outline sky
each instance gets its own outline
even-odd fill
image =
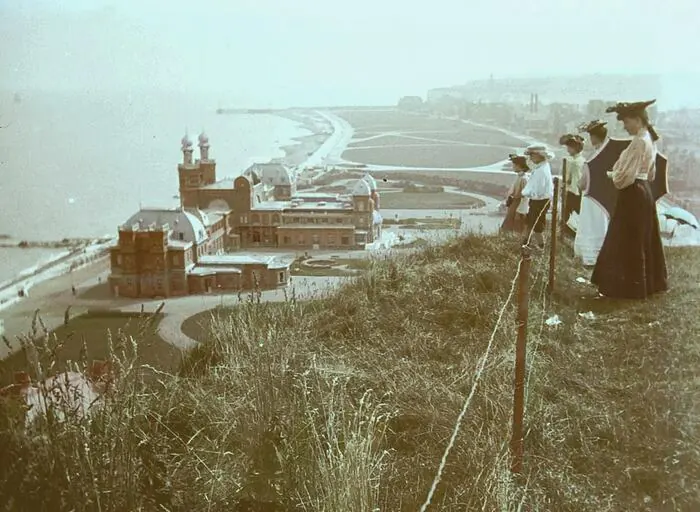
[[[400,95],[423,95],[429,89],[490,77],[552,75],[619,72],[640,73],[676,73],[698,69],[700,3],[696,1],[601,0],[588,2],[497,0],[473,2],[462,0],[293,0],[201,0],[184,3],[147,0],[0,0],[0,87],[23,89],[161,89],[217,93],[224,101],[254,103],[260,105],[393,104]]]

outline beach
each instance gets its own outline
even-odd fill
[[[471,209],[437,208],[424,209],[386,208],[381,211],[386,219],[420,217],[458,217],[462,219],[462,230],[497,232],[502,217],[498,208],[502,196],[495,192],[510,182],[512,174],[502,169],[502,162],[488,160],[501,157],[519,142],[515,135],[480,126],[471,129],[449,120],[399,113],[387,108],[383,111],[284,111],[279,114],[296,128],[296,135],[283,139],[275,139],[268,150],[268,161],[282,162],[291,166],[341,167],[357,163],[346,159],[351,148],[366,147],[369,161],[388,157],[387,172],[371,170],[376,178],[398,176],[427,176],[437,180],[449,177],[457,178],[466,185],[487,182],[493,187],[478,194],[479,187],[467,191],[446,185],[445,190],[455,194],[465,194],[481,200],[483,206]],[[48,329],[62,324],[67,307],[75,302],[71,288],[75,286],[80,305],[70,312],[72,316],[83,313],[89,305],[101,308],[129,304],[128,299],[110,300],[106,284],[109,273],[108,248],[114,241],[116,225],[112,236],[86,245],[77,251],[50,249],[4,249],[4,254],[11,254],[13,267],[0,288],[0,318],[4,323],[4,335],[11,339],[30,330],[34,311],[39,311]],[[398,148],[390,155],[386,151],[398,137],[405,137],[417,146],[437,144],[443,154],[436,167],[424,168],[422,159],[412,160],[399,154],[404,148]],[[41,264],[35,264],[20,276],[22,262],[14,255],[44,255]],[[406,237],[441,238],[440,233],[415,233],[404,233]],[[163,180],[176,186],[173,169],[177,161],[173,156],[171,168]],[[449,156],[457,145],[463,157],[466,147],[474,159]],[[397,236],[400,232],[387,226],[387,235]],[[0,358],[8,353],[7,347],[1,347]],[[83,296],[87,291],[92,299],[86,301]],[[26,292],[24,298],[18,295],[19,290]],[[277,116],[264,114],[260,117],[273,118]],[[466,138],[460,146],[459,137]],[[475,162],[485,162],[480,168]]]
[[[69,238],[115,236],[118,226],[142,206],[149,207],[174,207],[178,190],[177,165],[182,159],[180,140],[186,132],[195,141],[201,130],[206,131],[210,139],[210,154],[217,162],[217,177],[235,177],[253,163],[261,163],[285,157],[294,152],[293,147],[313,143],[307,137],[314,135],[302,121],[273,115],[216,115],[217,98],[170,93],[65,93],[25,92],[20,103],[12,102],[12,93],[0,90],[0,109],[5,127],[0,138],[1,168],[3,172],[3,213],[0,217],[0,236],[14,240],[53,241]],[[23,250],[0,248],[0,284],[59,252],[51,249]]]
[[[38,310],[47,327],[52,328],[62,324],[66,308],[75,302],[72,291],[73,286],[79,298],[90,289],[95,298],[94,307],[104,307],[106,303],[116,306],[130,303],[122,299],[109,302],[106,284],[109,271],[107,248],[115,239],[111,237],[104,242],[85,245],[84,252],[70,253],[53,251],[53,257],[57,259],[43,268],[32,268],[22,279],[15,274],[11,285],[0,289],[0,316],[4,321],[5,336],[11,339],[31,329],[34,312]],[[280,112],[284,122],[292,123],[296,130],[296,134],[285,139],[275,139],[268,150],[268,158],[256,157],[257,161],[277,161],[292,166],[308,167],[313,166],[329,166],[345,163],[343,155],[357,134],[355,128],[348,120],[331,112],[289,110]],[[486,218],[481,208],[474,212],[474,222],[465,222],[463,226],[477,229],[485,223],[489,231],[497,224],[497,220]],[[444,209],[435,211],[409,210],[387,210],[387,215],[405,217],[415,216],[418,211],[429,216],[448,216],[450,211]],[[176,155],[172,160],[171,169],[161,179],[175,187],[177,181],[173,172],[178,160]],[[80,305],[71,311],[72,316],[83,313],[91,302],[81,298]],[[5,249],[5,253],[20,254],[29,249]],[[483,196],[489,201],[488,210],[494,210],[494,200]],[[217,168],[217,174],[221,177],[227,174],[224,169]],[[7,355],[7,346],[0,349],[0,355]],[[272,118],[279,117],[264,114],[257,117]],[[26,293],[24,297],[17,296],[20,289]],[[219,126],[226,123],[217,119]],[[217,118],[227,118],[226,114]],[[214,132],[209,130],[210,138]],[[393,116],[390,109],[388,116]]]
[[[161,169],[155,176],[148,176],[135,187],[122,183],[110,198],[110,208],[104,208],[102,194],[93,190],[91,184],[64,191],[50,191],[54,197],[64,196],[62,211],[47,225],[42,208],[36,206],[36,197],[20,194],[36,176],[19,175],[8,184],[16,188],[13,201],[3,208],[4,215],[0,221],[0,232],[3,236],[0,251],[0,332],[10,339],[29,330],[34,311],[38,309],[48,326],[60,325],[67,302],[55,302],[56,297],[70,298],[72,285],[79,289],[106,281],[108,274],[107,248],[114,242],[118,226],[143,204],[147,206],[174,207],[178,201],[173,197],[177,191],[177,165],[182,157],[179,151],[179,138],[170,126],[164,131],[173,133],[173,140],[154,145],[163,161],[157,163],[152,150],[148,161],[150,169]],[[332,127],[326,118],[313,112],[291,113],[283,117],[274,115],[218,115],[202,106],[201,113],[186,112],[183,117],[208,119],[206,130],[212,141],[212,154],[217,159],[217,177],[237,176],[253,163],[280,161],[292,166],[301,163],[322,146],[332,132]],[[20,248],[16,245],[22,240],[39,241],[57,241],[67,237],[100,237],[99,241],[87,242],[75,250],[51,247]],[[129,153],[121,159],[127,170],[124,175],[139,179],[144,175],[140,168],[127,166],[135,155]],[[13,134],[0,142],[0,146],[11,147]],[[47,117],[47,112],[35,112],[34,118]],[[103,176],[106,189],[110,184],[110,175]],[[6,355],[6,346],[0,349],[0,357]],[[43,133],[45,127],[39,127],[37,133]],[[16,160],[10,159],[9,164],[17,164]],[[150,198],[146,203],[138,198]],[[135,193],[129,198],[128,189]],[[18,133],[27,128],[19,126]],[[237,144],[229,144],[232,138]]]

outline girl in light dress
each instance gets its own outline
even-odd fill
[[[506,202],[507,211],[506,216],[500,228],[501,232],[523,235],[527,227],[527,220],[528,202],[527,198],[522,197],[522,191],[527,181],[527,175],[528,169],[526,157],[512,154],[508,156],[517,175],[516,178],[510,188]]]

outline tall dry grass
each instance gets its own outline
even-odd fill
[[[427,494],[505,297],[517,266],[517,243],[484,235],[470,235],[441,246],[431,246],[406,255],[377,259],[368,271],[336,292],[304,303],[291,294],[283,304],[263,304],[259,292],[243,298],[236,307],[213,312],[203,342],[187,355],[178,374],[169,374],[131,364],[135,344],[114,334],[120,376],[90,420],[40,421],[28,431],[9,421],[0,431],[0,492],[5,510],[296,510],[342,512],[418,510]],[[580,271],[564,251],[560,257],[557,290],[550,303],[545,300],[546,257],[534,260],[530,294],[529,361],[525,482],[515,482],[509,472],[508,444],[511,423],[515,305],[508,306],[504,326],[495,333],[493,350],[428,510],[545,510],[549,511],[694,510],[699,504],[698,413],[692,398],[698,387],[691,378],[698,362],[697,320],[687,312],[700,293],[695,284],[700,276],[696,251],[676,250],[668,253],[674,288],[668,295],[643,303],[601,303],[575,279]],[[564,321],[559,327],[547,327],[543,321],[555,312]],[[578,315],[593,310],[593,321]]]

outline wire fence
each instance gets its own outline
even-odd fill
[[[452,434],[446,447],[425,501],[421,507],[419,512],[425,512],[431,503],[435,492],[439,484],[450,453],[454,445],[462,424],[471,404],[491,354],[495,338],[501,326],[508,307],[512,302],[520,279],[524,259],[522,255],[518,262],[516,271],[512,280],[509,292],[500,310],[485,350],[478,363],[477,368],[470,391],[456,420]],[[535,277],[528,291],[531,293],[539,281],[542,287],[538,297],[542,300],[542,309],[539,335],[541,336],[545,323],[545,317],[547,293],[547,283],[545,279],[545,259],[541,257],[536,268]],[[534,232],[533,226],[537,224],[552,204],[551,200],[546,203],[546,207],[542,209],[537,218],[529,227],[529,232],[524,245],[529,246]],[[528,384],[532,371],[531,365],[527,380]]]

